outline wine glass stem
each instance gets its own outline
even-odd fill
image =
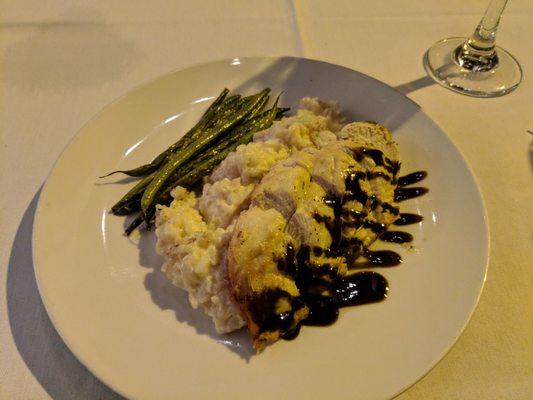
[[[491,0],[483,18],[470,38],[461,46],[457,48],[454,54],[454,60],[463,68],[476,72],[481,72],[490,70],[494,68],[498,65],[498,59],[495,47],[496,32],[500,21],[501,16],[508,0]]]

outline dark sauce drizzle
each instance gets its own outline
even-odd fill
[[[368,251],[368,249],[364,254],[370,264],[374,266],[387,267],[391,267],[399,265],[402,261],[401,256],[397,253],[393,251],[389,250]]]
[[[396,202],[401,202],[405,200],[413,198],[418,197],[428,192],[428,189],[423,187],[412,187],[408,188],[399,188],[395,189],[394,198]]]
[[[400,231],[386,231],[380,236],[380,240],[387,242],[398,243],[407,243],[412,241],[414,237],[410,234],[406,232]]]
[[[398,180],[398,188],[395,189],[394,198],[395,202],[400,202],[409,199],[413,198],[418,197],[428,192],[428,189],[423,187],[414,187],[406,188],[404,187],[418,182],[424,179],[427,175],[427,171],[417,171],[401,177]]]
[[[401,213],[399,217],[393,224],[397,226],[403,226],[418,223],[422,221],[423,220],[423,216],[417,214],[405,213]]]
[[[348,172],[345,180],[346,192],[342,197],[330,194],[324,199],[324,203],[333,209],[333,219],[317,214],[313,216],[315,220],[324,224],[331,235],[332,243],[328,249],[303,246],[296,251],[290,243],[287,247],[286,253],[278,262],[278,270],[294,279],[300,292],[300,297],[294,297],[279,289],[267,290],[252,299],[248,306],[250,313],[263,331],[280,330],[284,340],[291,340],[297,337],[302,325],[326,326],[335,322],[339,314],[339,308],[381,301],[387,297],[388,289],[388,281],[377,272],[363,271],[344,276],[339,275],[336,267],[326,263],[318,265],[311,264],[311,255],[332,257],[343,256],[351,264],[362,254],[371,266],[380,267],[392,267],[400,264],[402,260],[399,254],[389,250],[372,251],[363,248],[362,243],[356,238],[343,235],[344,228],[363,226],[371,230],[385,242],[404,243],[412,241],[412,235],[399,231],[386,231],[386,225],[365,221],[366,214],[353,210],[342,209],[348,201],[355,200],[363,204],[370,204],[371,209],[380,208],[400,217],[395,224],[404,225],[420,222],[422,217],[415,214],[400,214],[398,208],[386,203],[381,203],[377,198],[367,195],[359,185],[362,178],[372,179],[378,176],[390,181],[398,172],[400,165],[387,159],[380,150],[362,149],[354,154],[354,159],[361,161],[363,155],[371,157],[378,166],[383,166],[390,175],[383,173]],[[427,173],[422,170],[399,178],[397,182],[399,187],[395,191],[395,202],[422,195],[428,191],[424,188],[403,188],[403,186],[418,182],[426,177]],[[286,300],[290,305],[290,311],[275,314],[269,311],[275,309],[280,300]],[[293,321],[295,314],[305,306],[310,311],[306,319],[297,324]]]
[[[398,183],[397,183],[399,187],[403,187],[412,184],[416,183],[426,178],[427,176],[427,172],[425,171],[417,171],[401,177],[398,179]]]

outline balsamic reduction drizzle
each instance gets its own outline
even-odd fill
[[[388,296],[388,281],[377,272],[364,271],[344,276],[338,274],[337,267],[326,263],[318,265],[311,263],[311,256],[344,257],[349,263],[353,262],[362,254],[370,265],[377,267],[390,267],[399,265],[402,261],[400,255],[390,250],[372,251],[364,248],[362,243],[357,238],[344,236],[344,229],[362,227],[372,230],[383,241],[398,243],[410,242],[414,239],[409,233],[398,231],[388,231],[385,225],[367,220],[366,212],[343,208],[347,202],[354,200],[367,205],[373,210],[380,206],[383,211],[399,216],[394,225],[407,225],[422,221],[422,216],[414,214],[400,213],[398,208],[365,193],[360,184],[361,179],[372,179],[379,177],[394,183],[400,164],[387,159],[380,150],[362,148],[354,153],[354,159],[361,161],[363,155],[371,157],[377,166],[382,166],[387,172],[375,172],[348,171],[345,179],[346,193],[341,196],[328,194],[323,202],[333,210],[333,219],[316,213],[313,217],[316,221],[323,223],[328,230],[332,239],[331,247],[326,248],[302,246],[296,251],[292,245],[288,244],[284,257],[278,260],[278,270],[295,280],[300,293],[300,297],[294,297],[279,289],[266,290],[249,302],[248,307],[254,319],[263,330],[280,330],[284,340],[291,340],[297,337],[302,325],[326,326],[337,321],[340,307],[350,306],[382,301]],[[429,190],[421,187],[404,188],[403,187],[423,180],[428,174],[424,171],[419,171],[398,178],[394,197],[397,202],[422,195]],[[305,307],[309,310],[308,317],[299,323],[295,323],[294,314]],[[270,310],[276,309],[278,304],[289,304],[288,311],[273,314]]]
[[[401,213],[399,217],[393,224],[397,226],[401,226],[413,224],[421,222],[423,219],[422,215],[407,213]]]
[[[417,171],[401,177],[398,180],[398,188],[395,189],[394,196],[394,201],[399,202],[413,198],[418,197],[428,192],[428,189],[423,187],[415,187],[405,188],[405,186],[413,184],[418,182],[424,179],[427,175],[427,171]]]
[[[375,272],[368,271],[364,271],[347,276],[342,282],[335,287],[335,297],[341,307],[357,305],[373,302],[377,302],[382,300],[387,297],[388,289],[388,283],[383,276]]]
[[[387,250],[369,251],[367,250],[364,255],[368,259],[369,263],[375,266],[390,267],[399,265],[402,261],[400,255],[393,251]]]
[[[407,243],[412,241],[414,237],[410,234],[406,232],[398,231],[387,231],[380,235],[380,240],[387,242],[400,243]]]
[[[395,189],[394,196],[395,201],[398,202],[413,198],[418,197],[428,192],[428,189],[423,187],[411,187],[409,188],[399,188]]]
[[[336,297],[334,291],[333,296],[313,295],[308,295],[304,296],[307,305],[309,309],[309,315],[302,323],[303,325],[322,326],[332,325],[338,318],[340,305]]]
[[[369,271],[365,271],[349,275],[335,282],[330,289],[331,296],[323,296],[319,295],[311,296],[307,299],[307,304],[309,308],[309,317],[302,322],[303,325],[322,326],[330,325],[336,321],[338,317],[340,307],[353,306],[382,301],[387,297],[388,289],[388,282],[383,276],[377,273]]]
[[[282,334],[282,339],[287,340],[294,340],[299,334],[301,327],[301,326],[302,325],[298,324],[296,325],[287,331]]]
[[[398,179],[398,183],[397,183],[399,187],[403,187],[412,184],[416,183],[422,180],[427,177],[427,172],[425,171],[417,171],[401,177]]]

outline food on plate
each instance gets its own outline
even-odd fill
[[[424,174],[401,180],[399,176],[400,162],[398,147],[385,127],[373,122],[345,122],[336,104],[304,97],[296,114],[274,122],[271,126],[253,132],[246,143],[238,143],[220,158],[216,166],[203,174],[204,183],[199,192],[191,191],[184,175],[166,188],[166,203],[155,206],[155,219],[158,252],[166,257],[162,270],[174,284],[187,290],[192,307],[201,307],[213,320],[219,333],[229,332],[246,326],[253,338],[254,347],[259,350],[280,338],[291,339],[297,335],[301,325],[328,325],[337,319],[339,307],[379,301],[386,297],[388,288],[386,279],[376,272],[351,272],[364,261],[374,266],[391,266],[401,263],[400,255],[388,250],[372,251],[368,247],[382,235],[393,242],[409,242],[412,236],[387,230],[396,221],[409,223],[399,211],[398,201],[424,193],[424,188],[398,188],[424,179]],[[172,167],[164,168],[163,181],[176,172],[176,159],[174,155]],[[269,112],[271,122],[279,112],[275,104]]]
[[[270,89],[267,88],[256,94],[244,97],[234,95],[227,97],[229,90],[225,88],[207,110],[196,125],[175,143],[156,157],[149,163],[133,169],[115,171],[104,176],[121,173],[142,179],[110,209],[116,215],[126,215],[138,212],[138,217],[125,229],[128,235],[144,221],[147,227],[151,227],[154,217],[156,204],[168,204],[172,200],[170,190],[177,185],[188,188],[192,187],[205,176],[232,151],[251,140],[254,133],[269,127],[275,120],[280,118],[289,109],[277,107],[277,99],[271,109],[263,110],[269,99]]]

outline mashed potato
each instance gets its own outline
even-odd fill
[[[337,139],[344,125],[336,105],[309,98],[304,98],[296,115],[276,122],[269,128],[256,134],[252,143],[240,146],[216,168],[208,179],[200,197],[178,186],[173,192],[174,200],[169,207],[158,206],[156,219],[157,249],[166,259],[162,269],[171,281],[188,292],[191,305],[196,308],[201,307],[213,320],[219,333],[229,332],[244,326],[245,322],[230,292],[227,275],[227,247],[235,226],[235,222],[241,211],[248,208],[251,194],[264,175],[277,163],[288,158],[293,152],[306,148],[319,148]]]

